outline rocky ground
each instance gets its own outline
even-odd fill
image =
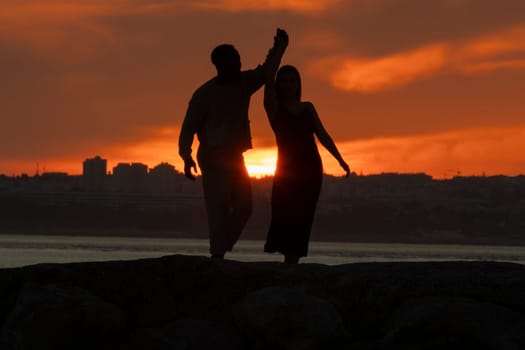
[[[481,262],[376,263],[330,266],[307,264],[288,266],[277,263],[251,263],[213,260],[203,257],[174,255],[156,259],[72,264],[49,264],[0,270],[0,349],[297,349],[525,349],[525,266],[513,264]]]

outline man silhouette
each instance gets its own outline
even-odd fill
[[[251,96],[264,85],[265,71],[280,58],[276,53],[277,49],[285,50],[288,41],[282,38],[287,35],[285,31],[277,29],[273,47],[269,52],[264,63],[253,70],[241,71],[241,63],[240,56],[234,46],[227,44],[217,46],[211,53],[211,60],[217,71],[217,75],[197,89],[190,100],[179,138],[179,153],[184,161],[184,174],[190,179],[196,179],[191,170],[198,171],[192,156],[191,146],[196,133],[200,142],[197,154],[197,158],[202,174],[203,186],[208,222],[211,255],[215,258],[223,258],[226,252],[231,251],[251,215],[252,207],[252,200],[250,179],[244,163],[243,152],[252,148],[248,112]]]

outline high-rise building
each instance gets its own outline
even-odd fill
[[[103,191],[105,188],[105,184],[107,169],[107,160],[101,158],[99,155],[95,157],[90,159],[86,159],[83,163],[83,168],[82,181],[83,187],[85,191],[94,192]]]

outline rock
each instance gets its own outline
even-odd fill
[[[260,348],[275,347],[289,349],[311,349],[323,339],[341,337],[346,334],[339,314],[333,306],[324,300],[308,294],[303,289],[291,288],[268,287],[247,295],[234,309],[234,318],[238,326],[248,338],[255,338]]]
[[[200,350],[217,349],[226,349],[230,350],[243,349],[239,336],[233,326],[214,321],[204,320],[177,320],[160,329],[148,330],[144,331],[142,335],[142,343],[148,347],[140,345],[131,349],[151,349],[153,344],[155,344],[155,349]]]
[[[123,313],[116,307],[79,288],[50,285],[27,284],[21,290],[13,310],[7,318],[0,334],[3,345],[13,349],[37,349],[41,350],[50,349],[87,349],[96,344],[107,344],[114,338],[118,337],[125,327],[125,318]]]
[[[404,302],[393,314],[387,325],[388,329],[386,341],[390,348],[409,349],[436,349],[440,348],[453,349],[465,349],[470,348],[481,349],[516,350],[525,348],[525,316],[520,313],[499,305],[456,297],[425,297]]]
[[[196,348],[226,347],[234,349],[397,349],[464,349],[474,346],[480,349],[525,349],[522,335],[525,331],[525,266],[517,264],[484,262],[368,263],[333,266],[302,264],[293,267],[278,263],[219,261],[204,257],[173,255],[156,259],[66,264],[45,264],[12,269],[0,269],[0,349],[58,349],[164,350],[187,347]]]

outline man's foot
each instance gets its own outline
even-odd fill
[[[212,254],[211,257],[213,259],[217,259],[221,260],[224,259],[224,255],[226,254],[223,253],[221,254]]]

